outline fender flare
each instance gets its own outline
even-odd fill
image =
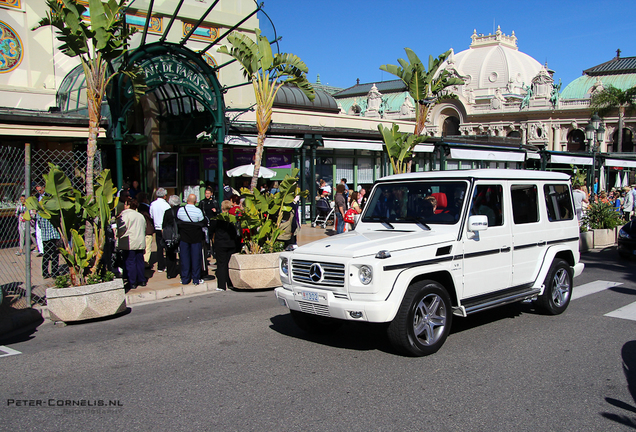
[[[438,273],[446,273],[449,279],[453,281],[453,285],[456,285],[450,268],[439,264],[433,264],[433,265],[413,267],[402,270],[395,279],[390,291],[385,300],[390,307],[389,315],[390,319],[386,322],[392,321],[396,316],[408,288],[412,284],[413,280],[420,277],[424,277],[428,274]],[[457,298],[456,286],[450,287],[444,286],[451,298]]]
[[[572,253],[572,249],[562,244],[557,245],[549,246],[544,256],[542,264],[536,279],[534,283],[533,288],[538,288],[541,290],[540,295],[542,294],[545,287],[544,282],[547,275],[552,265],[557,254],[561,252],[565,252]]]

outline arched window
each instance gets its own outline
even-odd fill
[[[444,120],[442,132],[442,136],[457,136],[461,135],[459,128],[460,124],[460,120],[454,116],[449,116]]]
[[[507,137],[512,138],[521,138],[521,135],[519,131],[513,130],[514,131],[510,131],[507,135]]]
[[[586,150],[585,135],[583,131],[579,129],[574,129],[568,133],[567,150],[571,152],[581,152]]]
[[[632,131],[629,129],[624,127],[623,132],[622,147],[621,152],[634,152],[633,136]],[[612,142],[613,144],[612,151],[618,151],[618,129],[612,134]]]

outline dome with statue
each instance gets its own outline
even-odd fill
[[[495,89],[499,89],[504,94],[520,94],[525,92],[524,85],[529,85],[536,76],[545,69],[539,62],[530,56],[518,50],[516,37],[514,31],[510,36],[506,35],[498,28],[495,34],[483,35],[474,31],[471,37],[472,41],[469,48],[456,54],[452,52],[447,60],[445,68],[465,80],[464,91],[472,91],[473,95],[463,95],[468,99],[494,95]]]

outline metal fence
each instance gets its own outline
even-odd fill
[[[71,151],[40,149],[31,151],[30,165],[32,191],[26,192],[25,187],[26,164],[25,149],[6,146],[0,146],[0,287],[6,296],[11,297],[14,304],[22,302],[24,307],[31,307],[25,303],[27,272],[29,272],[32,288],[32,301],[45,305],[45,290],[55,282],[51,279],[42,279],[41,251],[38,247],[34,222],[29,228],[29,222],[23,222],[24,236],[29,235],[29,231],[33,231],[31,243],[31,266],[27,267],[25,254],[30,252],[21,248],[18,209],[21,195],[28,196],[34,192],[36,185],[44,185],[43,175],[49,172],[49,163],[59,166],[72,182],[74,188],[84,191],[87,155],[85,150],[79,151]],[[99,151],[95,158],[94,171],[97,176],[103,168]]]

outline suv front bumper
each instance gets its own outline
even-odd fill
[[[363,321],[379,323],[391,321],[393,308],[385,302],[355,301],[336,297],[333,292],[322,290],[304,288],[291,291],[282,287],[275,288],[275,294],[281,305],[288,307],[290,309],[311,314],[345,320],[356,321]]]

